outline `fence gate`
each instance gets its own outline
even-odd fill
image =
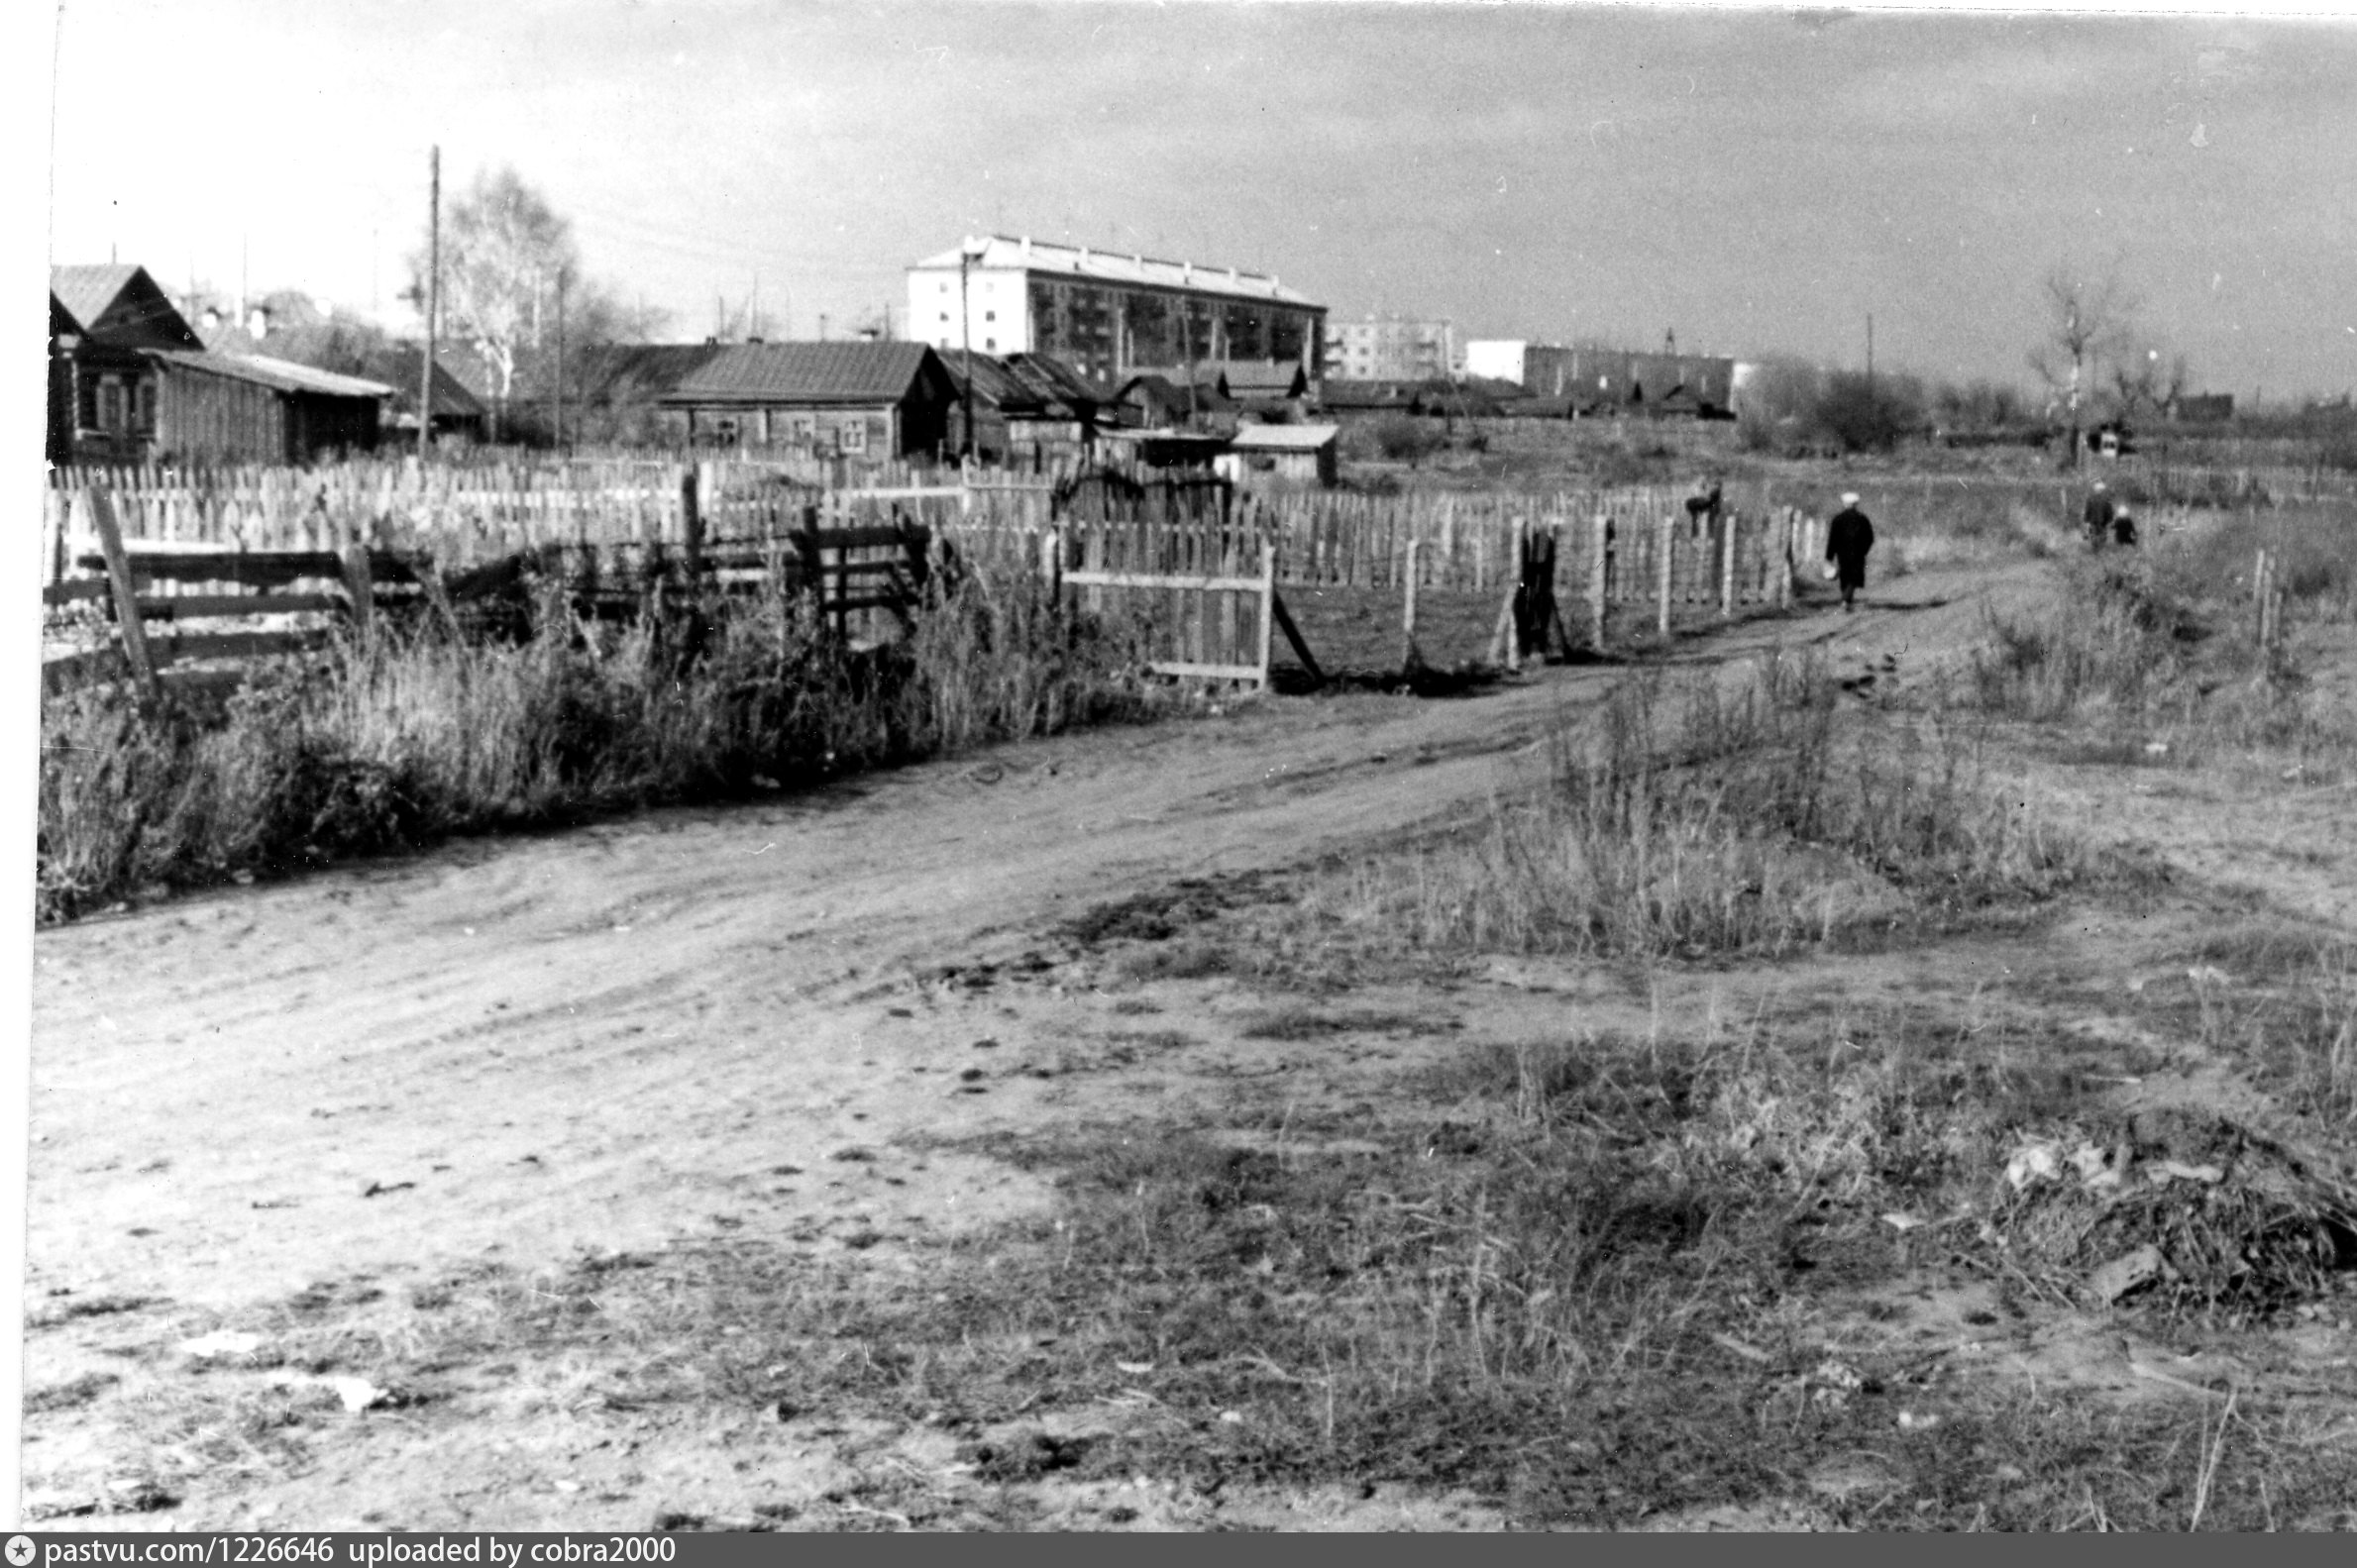
[[[1276,618],[1276,547],[1242,531],[1212,525],[1102,522],[1070,524],[1058,534],[1054,558],[1064,589],[1078,590],[1087,609],[1101,612],[1116,594],[1126,598],[1125,608],[1145,627],[1154,672],[1178,678],[1245,682],[1266,689]]]

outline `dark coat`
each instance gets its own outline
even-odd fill
[[[1844,586],[1864,586],[1866,559],[1875,541],[1873,525],[1864,512],[1853,506],[1845,508],[1831,519],[1827,529],[1825,559],[1837,564],[1839,579]]]
[[[2090,494],[2085,504],[2083,518],[2086,530],[2090,539],[2100,544],[2111,529],[2115,514],[2115,504],[2107,493],[2097,492]]]

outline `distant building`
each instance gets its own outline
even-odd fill
[[[63,265],[52,269],[49,442],[51,459],[57,462],[144,463],[162,459],[282,464],[304,462],[326,452],[375,448],[391,386],[372,379],[332,373],[268,356],[210,352],[150,275],[139,265]]]
[[[1478,340],[1466,343],[1466,374],[1516,383],[1530,397],[1567,400],[1581,412],[1639,411],[1719,415],[1732,409],[1739,366],[1732,358],[1534,343],[1526,340]]]
[[[1337,482],[1339,427],[1331,424],[1241,425],[1231,440],[1228,452],[1215,461],[1215,470],[1236,482],[1248,483],[1256,476],[1289,482],[1330,486]]]
[[[1117,383],[1139,367],[1236,361],[1290,362],[1314,378],[1323,365],[1326,308],[1267,274],[1021,239],[991,236],[928,258],[908,268],[910,336],[938,350],[967,349],[991,355],[1051,354],[1094,380]]]
[[[1370,315],[1360,321],[1329,323],[1325,369],[1327,377],[1355,380],[1419,380],[1454,378],[1471,370],[1450,321]]]
[[[935,455],[946,451],[956,388],[951,372],[930,347],[922,343],[856,341],[738,345],[725,347],[657,399],[672,434],[702,445],[782,448],[803,453],[874,460]]]
[[[973,378],[974,453],[984,462],[1039,470],[1082,458],[1093,446],[1100,415],[1112,397],[1051,357],[1018,354],[999,359],[977,354],[968,359],[960,350],[939,355],[953,381],[953,395],[944,450],[963,453],[968,374]]]
[[[2181,422],[2203,423],[2221,423],[2231,419],[2234,412],[2234,399],[2232,393],[2204,393],[2180,396],[2172,411],[2172,417]]]

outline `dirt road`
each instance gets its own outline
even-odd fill
[[[986,991],[936,980],[943,968],[1018,961],[1047,923],[1176,878],[1288,866],[1484,807],[1501,775],[1558,715],[1600,701],[1616,671],[1559,669],[1468,699],[1357,696],[1248,704],[1197,721],[1080,735],[879,777],[762,807],[665,812],[548,837],[463,845],[413,860],[200,897],[43,933],[37,939],[29,1296],[59,1286],[225,1307],[358,1270],[418,1268],[488,1252],[518,1264],[723,1228],[786,1232],[853,1201],[810,1180],[785,1192],[777,1171],[916,1130],[951,1135],[1020,1120],[1041,1080],[952,1093],[992,1015]],[[1693,647],[1712,659],[1828,638],[1837,658],[1953,649],[1974,625],[1981,590],[2023,591],[2020,569],[1984,582],[1906,578],[1864,614],[1753,623]],[[938,1226],[986,1217],[1031,1198],[1017,1174],[942,1157],[860,1205]],[[1002,1037],[992,1062],[1013,1064],[1051,1047],[1052,1018]]]

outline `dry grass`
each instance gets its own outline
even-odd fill
[[[2080,855],[1983,787],[1976,739],[1968,729],[1935,721],[1921,726],[1837,705],[1838,695],[1813,664],[1775,660],[1732,695],[1703,679],[1672,695],[1642,679],[1617,691],[1593,735],[1565,726],[1556,733],[1549,784],[1526,797],[1500,800],[1480,833],[1358,864],[1329,879],[1311,903],[1356,927],[1385,927],[1424,947],[1639,956],[1783,952],[1870,923],[1972,910],[2002,899],[2043,895],[2084,871]]]
[[[1382,1108],[1150,1122],[991,1141],[986,1152],[1059,1177],[1053,1214],[958,1239],[905,1239],[916,1268],[739,1242],[589,1258],[556,1272],[469,1269],[399,1302],[322,1288],[252,1321],[284,1367],[356,1373],[417,1401],[406,1419],[468,1421],[486,1409],[598,1413],[768,1411],[952,1432],[984,1484],[1154,1476],[1213,1492],[1230,1481],[1466,1488],[1529,1522],[1626,1523],[1704,1504],[1803,1498],[1822,1523],[1891,1527],[2249,1527],[2344,1521],[2345,1474],[2299,1405],[2246,1391],[2225,1436],[2210,1407],[2122,1411],[2087,1394],[1994,1383],[1922,1347],[1861,1350],[1834,1305],[1864,1289],[1952,1271],[2009,1282],[2025,1253],[1972,1240],[1978,1224],[2017,1239],[2024,1223],[1999,1175],[2006,1150],[2085,1115],[2111,1056],[2059,1061],[2037,1034],[1961,1033],[1909,1012],[1688,1036],[1599,1036],[1473,1046]],[[315,1395],[257,1387],[258,1376],[194,1379],[131,1399],[164,1485],[207,1467],[252,1476],[302,1463],[323,1419]],[[910,1522],[992,1523],[938,1486],[865,1500]],[[1818,1478],[1859,1469],[1867,1480],[1824,1492]],[[1920,1215],[1925,1227],[1902,1236],[1882,1215]]]
[[[2279,773],[2289,764],[2315,781],[2357,764],[2357,705],[2344,685],[2315,679],[2306,667],[2334,656],[2357,610],[2357,523],[2342,509],[2315,508],[2235,515],[2190,514],[2139,551],[2076,556],[2064,562],[2061,599],[2051,612],[2032,617],[1992,617],[1973,667],[1969,699],[1986,712],[2038,723],[2072,722],[2083,734],[2090,725],[2121,746],[2156,738],[2173,764],[2201,765],[2260,750]],[[2285,643],[2265,653],[2255,645],[2250,592],[2253,560],[2262,546],[2276,553],[2287,597]]]
[[[1064,616],[1029,578],[979,575],[923,610],[908,643],[860,653],[827,638],[798,599],[713,602],[691,617],[618,629],[577,622],[559,603],[544,607],[538,634],[519,645],[461,642],[427,631],[386,634],[320,663],[268,670],[216,710],[179,700],[149,708],[115,687],[44,699],[40,800],[40,908],[43,919],[68,918],[148,887],[273,875],[345,857],[414,847],[457,832],[571,820],[620,808],[747,795],[1002,739],[1018,739],[1147,711],[1128,628]]]

